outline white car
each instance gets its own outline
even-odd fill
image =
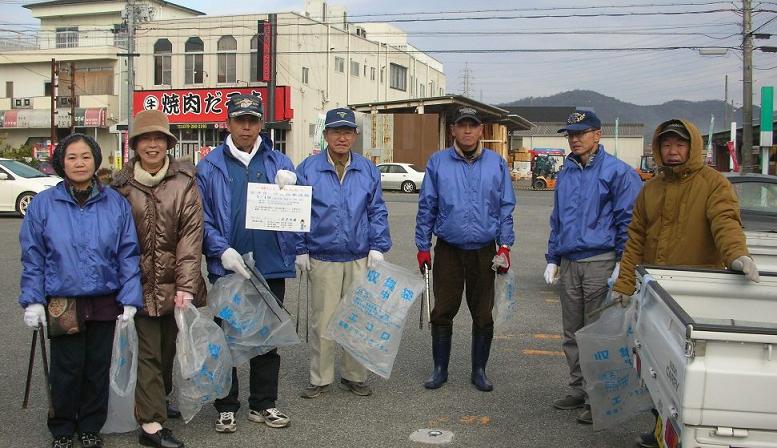
[[[383,189],[397,189],[407,193],[412,193],[420,189],[422,183],[424,178],[424,170],[412,164],[404,163],[385,163],[376,165],[381,174],[381,183]]]
[[[48,188],[56,185],[61,179],[55,176],[49,176],[21,162],[9,159],[0,158],[0,211],[15,211],[24,216],[33,197],[38,193]]]

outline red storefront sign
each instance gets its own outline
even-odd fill
[[[267,113],[267,87],[254,87],[252,88],[191,89],[169,90],[135,91],[133,98],[133,115],[143,110],[160,110],[168,115],[170,123],[174,124],[185,123],[218,123],[226,121],[227,103],[230,97],[236,94],[253,94],[262,100],[265,113]],[[291,89],[287,86],[276,86],[274,120],[265,117],[265,121],[287,121],[293,118],[293,109],[291,109]]]
[[[260,61],[259,72],[259,80],[265,82],[269,82],[271,78],[272,60],[272,26],[270,22],[266,21],[259,21],[258,37],[260,46],[259,44],[258,50],[259,52],[257,60]]]

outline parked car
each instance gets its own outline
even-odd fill
[[[55,176],[49,176],[21,162],[9,159],[0,158],[0,211],[15,211],[24,216],[31,201],[36,194],[48,188],[56,185],[61,179]]]
[[[743,225],[746,231],[763,232],[777,232],[777,176],[750,173],[746,174],[730,173],[724,173],[733,186],[739,201]]]
[[[407,193],[412,193],[420,189],[424,176],[424,170],[415,165],[406,163],[385,163],[376,165],[381,174],[382,189],[398,189]]]

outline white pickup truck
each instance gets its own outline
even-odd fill
[[[773,232],[756,232],[746,231],[747,243],[750,253],[754,260],[760,271],[777,272],[777,233]]]
[[[649,391],[661,419],[657,437],[664,448],[718,448],[722,447],[753,448],[777,447],[777,273],[761,271],[761,283],[749,283],[742,274],[728,271],[676,269],[639,266],[637,311],[633,322],[635,366]]]

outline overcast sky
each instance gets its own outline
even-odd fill
[[[579,0],[574,2],[554,0],[495,0],[478,2],[457,0],[394,0],[390,1],[340,0],[329,3],[344,5],[353,22],[381,20],[391,22],[407,32],[409,42],[442,62],[447,76],[448,93],[461,93],[464,67],[467,62],[472,74],[472,97],[491,103],[499,103],[531,96],[545,96],[572,89],[590,89],[621,100],[641,104],[656,104],[675,99],[698,100],[724,98],[724,76],[729,75],[729,95],[739,107],[742,97],[742,52],[730,49],[726,56],[704,56],[694,49],[662,50],[632,50],[636,48],[675,47],[737,47],[741,45],[741,14],[730,10],[741,7],[741,1],[725,3],[708,0],[677,0],[671,5],[669,0]],[[251,2],[241,1],[181,0],[176,3],[210,14],[240,14],[304,10],[304,0]],[[777,85],[777,54],[757,51],[753,53],[755,103],[760,102],[760,86]],[[768,10],[754,14],[753,28],[776,34],[771,40],[754,40],[755,45],[777,46],[777,2],[753,0],[754,9]],[[1,25],[36,22],[17,0],[0,0]],[[517,52],[538,49],[580,49],[573,52]],[[491,53],[434,53],[452,50],[485,50]],[[633,49],[614,52],[584,51],[605,48]],[[559,15],[595,15],[591,17],[546,17]],[[429,21],[434,18],[465,18],[461,20]],[[411,22],[394,21],[407,19],[424,20]],[[605,14],[632,14],[614,17]],[[663,15],[645,15],[658,12]]]

